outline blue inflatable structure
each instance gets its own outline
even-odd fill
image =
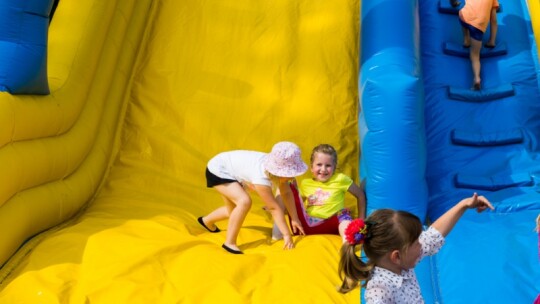
[[[540,212],[540,111],[539,68],[535,43],[526,0],[504,1],[504,9],[498,12],[498,46],[490,53],[483,52],[482,65],[483,90],[471,91],[472,71],[465,50],[460,50],[462,34],[456,10],[451,8],[447,0],[433,1],[374,0],[362,2],[361,101],[360,129],[362,149],[361,173],[366,183],[369,211],[380,208],[394,208],[413,212],[429,224],[460,200],[476,192],[487,197],[495,206],[495,211],[478,215],[473,211],[467,212],[447,238],[447,243],[438,255],[422,262],[416,269],[426,303],[532,303],[540,291],[540,266],[538,261],[537,236],[533,230],[535,218]]]
[[[49,94],[49,90],[47,78],[47,37],[49,21],[49,14],[53,4],[53,0],[0,0],[0,91],[6,91],[12,94]]]

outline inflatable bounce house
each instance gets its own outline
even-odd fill
[[[496,209],[480,214],[468,210],[450,234],[441,252],[417,265],[416,271],[426,303],[532,303],[540,291],[540,269],[534,221],[540,211],[540,68],[538,60],[540,32],[540,0],[500,0],[497,46],[482,52],[483,88],[479,91],[471,91],[472,75],[456,12],[445,0],[376,0],[292,1],[60,0],[51,21],[52,0],[0,0],[0,303],[363,303],[361,289],[343,295],[335,290],[341,283],[337,270],[341,238],[335,235],[296,236],[294,250],[282,250],[283,242],[271,239],[272,221],[256,197],[237,239],[245,255],[232,255],[221,249],[225,233],[209,233],[198,225],[197,218],[223,204],[217,192],[206,188],[204,173],[207,161],[218,152],[237,149],[269,151],[275,142],[286,140],[298,143],[307,162],[311,149],[320,142],[335,145],[339,155],[339,170],[365,184],[369,212],[381,207],[413,211],[428,225],[459,200],[476,192],[487,197]]]

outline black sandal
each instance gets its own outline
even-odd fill
[[[215,230],[210,230],[205,224],[202,218],[204,217],[200,217],[196,220],[198,220],[199,224],[205,228],[207,230],[212,233],[217,233],[221,231],[218,227],[217,228],[217,225]]]
[[[223,248],[230,253],[235,254],[243,254],[243,252],[242,251],[233,249],[229,247],[224,244],[222,244],[222,248]]]

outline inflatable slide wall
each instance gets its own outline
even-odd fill
[[[47,66],[49,95],[27,95],[0,93],[0,285],[0,303],[324,303],[357,303],[361,295],[358,289],[344,296],[335,290],[341,283],[337,271],[340,236],[331,235],[295,237],[296,249],[283,251],[283,242],[271,240],[272,220],[256,197],[237,240],[244,256],[231,255],[221,248],[226,232],[210,234],[197,223],[197,218],[224,204],[217,191],[207,188],[204,174],[207,161],[221,151],[239,149],[269,151],[276,142],[286,140],[297,142],[307,162],[312,148],[322,142],[333,144],[339,152],[340,170],[359,182],[358,92],[360,5],[359,1],[288,1],[60,0],[48,30]],[[226,231],[226,221],[217,225]]]
[[[485,91],[471,94],[469,64],[460,47],[460,31],[455,12],[444,2],[387,0],[373,1],[261,1],[85,0],[61,0],[47,31],[43,27],[52,1],[39,1],[22,8],[7,0],[0,4],[38,23],[41,34],[23,43],[38,51],[46,34],[48,46],[35,54],[34,70],[23,70],[24,59],[14,68],[31,82],[9,82],[14,71],[0,70],[0,193],[0,303],[359,303],[360,289],[342,296],[335,288],[341,283],[336,271],[341,238],[331,235],[295,237],[296,249],[282,251],[282,242],[271,240],[272,221],[256,197],[238,240],[245,256],[234,256],[221,249],[224,233],[211,234],[201,228],[195,219],[223,204],[217,193],[205,187],[204,170],[207,160],[220,151],[238,149],[268,151],[276,141],[289,140],[298,143],[307,162],[312,147],[324,141],[335,146],[339,154],[339,170],[366,184],[369,209],[388,207],[409,210],[429,222],[461,198],[475,191],[490,198],[497,210],[479,215],[468,212],[450,235],[441,253],[416,267],[426,303],[529,303],[540,292],[534,216],[539,213],[536,180],[538,124],[538,53],[531,23],[538,37],[539,1],[504,3],[499,14],[499,47],[483,60]],[[16,31],[23,23],[12,23],[0,45],[13,48],[13,42],[28,36]]]

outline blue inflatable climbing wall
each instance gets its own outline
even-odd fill
[[[540,171],[540,112],[539,71],[536,48],[526,1],[502,1],[498,16],[499,29],[496,48],[482,52],[482,91],[471,91],[472,73],[467,49],[462,48],[462,34],[456,11],[445,1],[422,0],[418,1],[382,0],[362,2],[362,62],[360,83],[361,95],[362,175],[366,182],[369,210],[386,207],[409,210],[428,222],[437,218],[459,200],[476,192],[487,197],[495,205],[496,211],[480,214],[468,211],[447,238],[447,242],[439,254],[422,262],[416,270],[427,303],[531,303],[540,291],[540,266],[538,261],[537,236],[533,230],[535,217],[540,213],[539,175]]]

